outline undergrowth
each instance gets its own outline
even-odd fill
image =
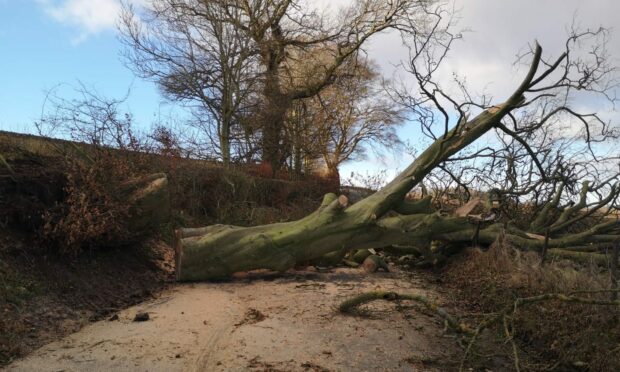
[[[609,273],[593,265],[584,267],[568,261],[547,262],[543,265],[538,254],[531,252],[520,252],[504,242],[494,244],[486,251],[471,248],[452,261],[445,270],[444,277],[455,292],[455,296],[477,314],[495,314],[514,304],[516,299],[551,293],[577,294],[588,299],[606,301],[610,299],[609,286]],[[522,370],[578,370],[605,371],[620,370],[620,327],[618,321],[620,313],[617,307],[599,306],[554,300],[550,300],[519,308],[512,318],[512,334],[515,340]],[[501,323],[494,327],[499,339],[505,339],[505,331]]]

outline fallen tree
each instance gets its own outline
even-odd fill
[[[504,102],[494,105],[467,102],[459,104],[444,93],[430,78],[438,63],[427,63],[425,74],[414,64],[417,57],[430,55],[423,50],[429,45],[428,38],[415,41],[411,71],[418,82],[423,99],[413,104],[418,109],[429,102],[445,116],[444,134],[432,137],[435,141],[392,181],[380,190],[355,204],[349,205],[347,197],[327,194],[315,212],[297,221],[250,227],[216,225],[194,229],[178,229],[177,234],[177,279],[183,281],[207,280],[226,277],[235,272],[262,269],[282,271],[330,253],[393,246],[429,247],[432,242],[466,245],[492,243],[501,235],[519,248],[563,255],[565,248],[576,246],[606,246],[620,238],[620,221],[609,216],[615,208],[620,190],[616,174],[605,179],[584,182],[575,202],[570,191],[574,189],[575,178],[585,176],[568,170],[570,163],[555,157],[543,147],[536,149],[532,138],[543,132],[558,114],[569,115],[584,125],[587,136],[585,141],[589,147],[593,139],[590,132],[591,119],[604,124],[596,115],[582,115],[565,105],[567,100],[558,100],[558,95],[580,90],[601,93],[606,91],[598,88],[607,71],[599,61],[592,66],[579,59],[570,59],[569,44],[582,37],[597,36],[597,31],[572,35],[567,44],[567,51],[554,60],[548,61],[542,57],[542,49],[537,43],[531,51],[531,63],[520,84]],[[437,168],[445,171],[461,186],[466,188],[446,166],[447,162],[491,156],[482,151],[466,156],[460,152],[492,130],[502,133],[513,140],[502,151],[492,152],[493,160],[502,159],[508,164],[506,178],[512,181],[503,188],[497,182],[487,197],[505,201],[516,195],[523,195],[551,187],[553,192],[536,194],[533,203],[538,214],[527,227],[512,222],[501,209],[511,205],[507,202],[496,208],[490,199],[488,213],[484,216],[460,216],[432,208],[430,196],[413,202],[405,197]],[[526,182],[517,182],[515,161],[516,155],[510,158],[505,155],[517,147],[530,159],[525,176]],[[516,110],[527,110],[543,101],[554,108],[532,110],[524,124],[517,119]],[[456,123],[449,128],[450,117],[439,101],[452,103],[459,115]],[[422,114],[431,115],[419,120],[425,127],[425,121],[436,122],[429,109],[424,109]],[[470,110],[463,109],[468,105],[481,110],[469,120]],[[587,220],[589,224],[571,232],[570,228]],[[604,139],[610,137],[603,124]],[[442,44],[447,51],[450,43]],[[579,256],[592,253],[578,252]]]

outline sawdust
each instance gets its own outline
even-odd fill
[[[343,268],[329,273],[298,271],[279,277],[251,277],[224,283],[183,284],[166,291],[158,298],[119,312],[117,322],[104,320],[90,325],[70,336],[42,347],[26,358],[15,362],[7,367],[9,371],[119,371],[124,370],[159,371],[228,371],[232,370],[309,371],[372,371],[376,370],[405,371],[443,371],[453,369],[458,349],[453,339],[445,335],[439,321],[430,315],[396,308],[392,305],[379,303],[369,306],[377,316],[363,318],[341,315],[336,310],[336,306],[351,295],[370,290],[390,290],[427,295],[441,302],[437,293],[426,283],[398,272],[366,275],[361,269]],[[146,322],[133,322],[134,315],[141,312],[150,313],[150,320]]]

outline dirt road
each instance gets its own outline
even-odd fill
[[[334,309],[344,298],[368,290],[393,290],[405,293],[421,293],[437,299],[437,295],[421,280],[412,279],[403,273],[366,274],[356,269],[338,269],[331,273],[297,272],[278,277],[246,278],[224,283],[205,283],[180,285],[152,300],[118,313],[118,320],[97,322],[68,337],[45,346],[24,359],[15,362],[7,367],[8,371],[226,371],[234,370],[307,371],[374,371],[379,370],[428,371],[452,369],[456,347],[454,341],[443,333],[441,323],[429,314],[425,314],[404,303],[398,312],[393,303],[379,303],[371,305],[370,317],[363,318],[341,315]],[[149,321],[133,322],[134,316],[140,312],[149,312]]]

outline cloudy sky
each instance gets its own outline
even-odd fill
[[[127,104],[138,122],[148,128],[158,115],[171,111],[171,106],[163,102],[154,84],[135,78],[118,57],[121,47],[116,37],[115,23],[120,6],[118,0],[0,0],[0,129],[27,132],[33,132],[33,121],[39,118],[46,91],[60,85],[60,89],[79,81],[109,97],[121,97],[131,88],[131,94]],[[620,0],[454,0],[460,11],[459,28],[469,30],[454,48],[446,66],[465,77],[473,90],[487,93],[501,100],[520,78],[519,72],[512,64],[516,54],[536,38],[547,52],[557,51],[562,47],[569,27],[573,20],[582,27],[604,26],[613,29],[609,47],[615,62],[620,66]],[[406,57],[398,35],[387,34],[375,37],[369,46],[369,53],[388,74],[393,64]],[[385,166],[372,159],[363,165],[347,166],[344,171],[367,166],[376,168]],[[334,8],[350,0],[320,1]],[[404,137],[412,137],[416,131],[405,127],[400,131]],[[390,159],[388,168],[402,167],[401,162]],[[129,0],[135,3],[140,3],[148,0]]]

